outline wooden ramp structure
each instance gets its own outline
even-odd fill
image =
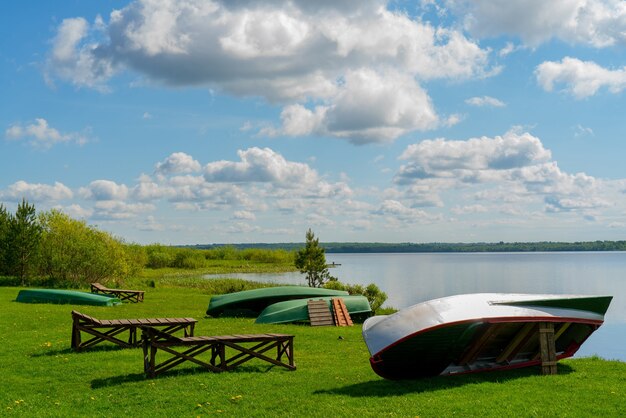
[[[342,298],[332,298],[329,308],[328,301],[320,300],[308,300],[307,305],[311,326],[352,326],[353,322]]]
[[[330,311],[330,309],[326,301],[322,300],[309,300],[307,304],[311,326],[330,326],[334,325],[333,317]]]
[[[353,322],[351,318],[344,302],[342,298],[332,298],[331,301],[333,311],[334,321],[336,326],[352,326]]]

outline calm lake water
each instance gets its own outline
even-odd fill
[[[458,294],[488,292],[611,295],[613,300],[605,317],[605,324],[589,338],[577,353],[577,357],[596,354],[604,358],[626,361],[626,252],[571,252],[551,253],[442,253],[326,254],[327,262],[341,265],[330,269],[331,274],[344,283],[365,284],[374,283],[387,293],[388,299],[385,305],[400,309],[426,300]],[[303,276],[298,273],[280,274],[243,274],[234,276],[246,279],[285,284],[305,284]]]

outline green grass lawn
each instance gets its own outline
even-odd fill
[[[459,376],[395,382],[379,378],[369,367],[369,356],[358,326],[345,328],[292,325],[255,325],[253,319],[204,318],[210,296],[206,290],[195,288],[146,288],[145,303],[108,307],[101,307],[18,303],[14,301],[20,288],[0,286],[0,416],[132,416],[161,417],[231,416],[242,417],[265,416],[338,416],[355,417],[368,416],[431,417],[454,416],[544,416],[598,417],[626,416],[626,363],[592,358],[560,361],[558,376],[541,376],[537,368]],[[197,317],[196,335],[210,335],[272,332],[294,334],[296,371],[289,371],[254,360],[231,372],[216,374],[200,370],[191,365],[177,368],[155,379],[145,379],[141,349],[123,349],[107,344],[77,354],[70,350],[71,309],[100,318]]]

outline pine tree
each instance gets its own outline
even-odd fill
[[[10,274],[14,275],[20,278],[22,285],[26,284],[27,275],[36,257],[36,252],[39,246],[42,230],[36,215],[35,207],[23,199],[17,208],[16,214],[10,218],[6,251],[6,263]]]
[[[306,242],[305,247],[296,253],[295,261],[295,265],[302,274],[306,274],[306,278],[307,282],[310,287],[322,287],[326,281],[332,279],[326,266],[325,251],[319,244],[319,239],[316,239],[311,229],[308,229],[306,236]]]
[[[6,209],[3,204],[0,204],[0,275],[9,275],[7,260],[8,237],[10,222],[10,213]]]

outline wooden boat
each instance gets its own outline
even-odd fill
[[[383,378],[402,379],[522,367],[542,364],[539,353],[539,325],[545,323],[553,324],[557,360],[572,356],[586,339],[603,323],[605,314],[611,301],[611,296],[554,295],[504,294],[490,293],[451,296],[420,303],[387,316],[374,316],[365,321],[362,332],[371,356],[370,363],[374,371]]]
[[[43,303],[64,304],[83,305],[106,306],[111,306],[118,305],[122,303],[120,299],[116,297],[85,292],[67,290],[53,289],[25,289],[19,291],[16,301],[27,303]]]
[[[309,320],[308,303],[309,300],[324,300],[331,310],[331,300],[337,296],[332,297],[311,298],[291,300],[275,303],[265,308],[257,318],[255,322],[261,324],[270,324],[300,322]],[[367,298],[363,296],[341,296],[350,316],[354,320],[363,320],[371,315],[371,308]]]
[[[238,292],[212,296],[206,314],[212,316],[226,315],[249,316],[256,316],[268,306],[275,303],[288,300],[316,297],[347,296],[349,292],[336,290],[303,286],[276,286],[249,290]]]

